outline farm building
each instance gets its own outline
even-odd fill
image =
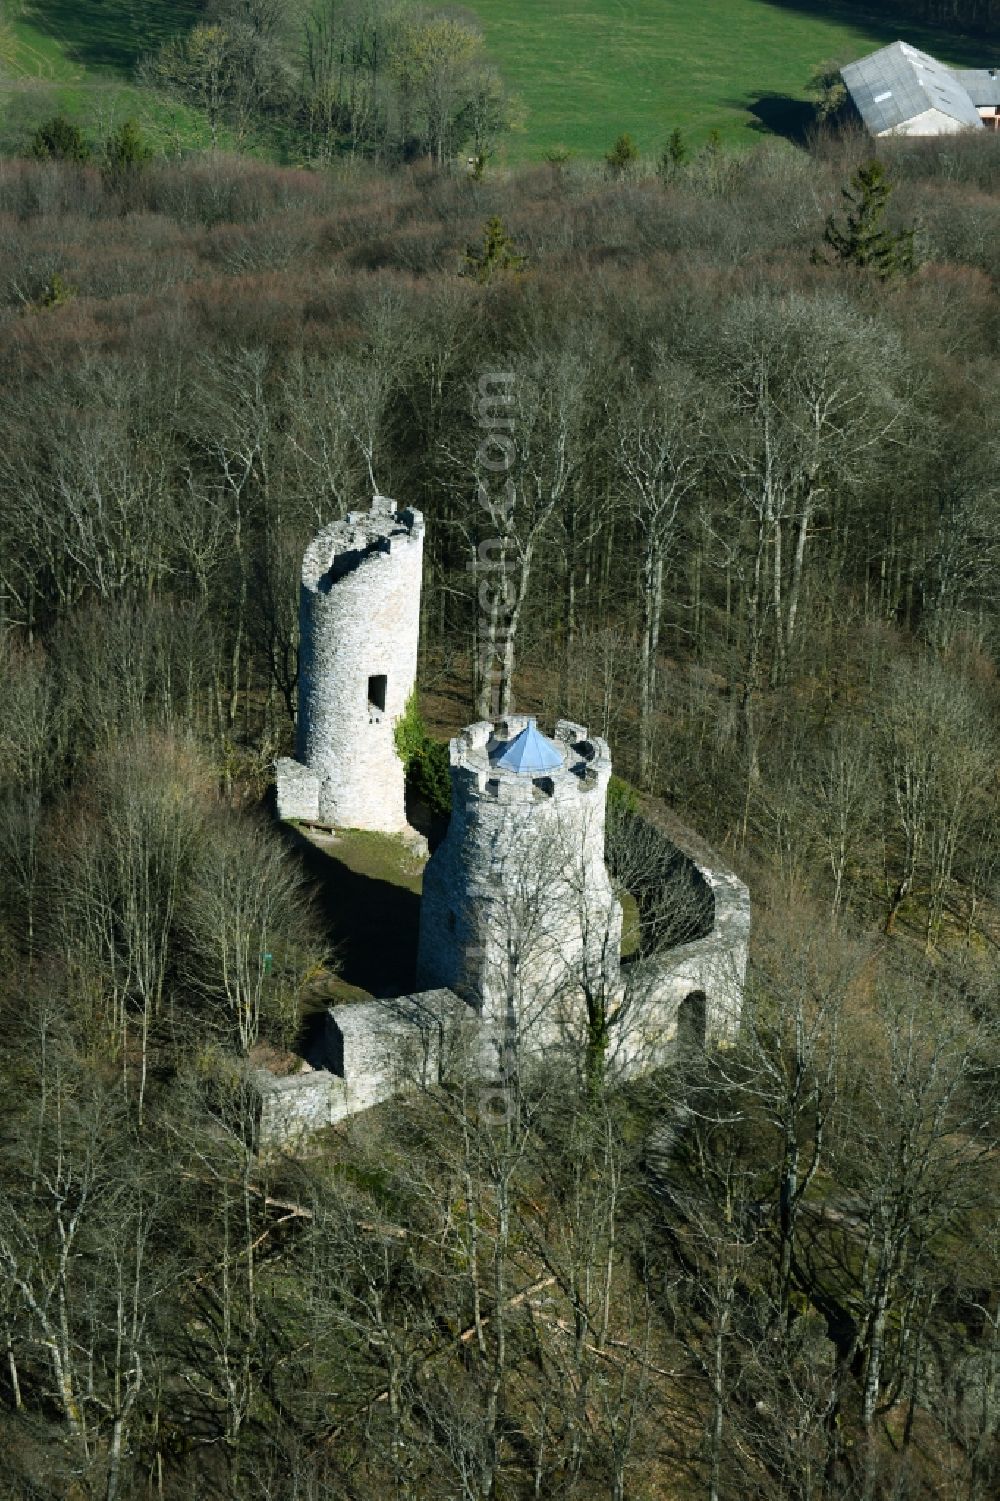
[[[895,135],[928,136],[950,134],[965,130],[997,129],[1000,122],[1000,74],[997,69],[954,70],[906,42],[898,41],[844,68],[841,75],[850,99],[868,131],[876,137]]]
[[[1000,129],[1000,69],[996,68],[973,70],[957,70],[955,76],[967,91],[975,106],[985,128],[995,130]]]

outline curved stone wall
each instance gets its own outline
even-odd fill
[[[522,1033],[528,1009],[547,1017],[600,974],[602,984],[616,984],[622,916],[604,861],[605,802],[612,764],[606,743],[571,721],[558,721],[554,733],[560,762],[540,775],[505,769],[496,761],[531,721],[520,715],[496,723],[474,723],[451,742],[452,814],[446,837],[431,859],[424,873],[417,978],[420,987],[448,987],[463,995],[487,1015],[500,1018],[514,1001],[522,1014]]]
[[[278,804],[281,817],[384,832],[405,832],[404,770],[395,749],[394,728],[414,687],[417,661],[424,524],[420,512],[396,509],[395,502],[376,495],[368,512],[355,512],[323,529],[312,541],[304,556],[300,595],[300,651],[297,762],[278,762]]]
[[[701,1042],[724,1046],[735,1042],[739,1031],[749,947],[751,913],[749,890],[736,874],[722,863],[717,854],[662,805],[647,801],[639,817],[646,834],[661,843],[663,869],[683,870],[697,896],[697,925],[691,936],[659,953],[638,957],[624,967],[624,989],[629,1001],[615,1045],[615,1063],[625,1072],[637,1074],[670,1061],[676,1054],[679,1036],[687,1024]]]

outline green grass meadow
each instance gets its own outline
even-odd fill
[[[11,153],[21,149],[39,123],[58,111],[75,120],[96,142],[127,117],[135,118],[156,147],[167,152],[208,146],[209,128],[196,112],[167,100],[132,81],[135,64],[173,34],[190,28],[200,11],[196,0],[7,0],[0,29],[0,152]]]
[[[745,146],[773,131],[793,134],[806,123],[805,88],[814,66],[829,58],[848,61],[895,39],[901,33],[898,18],[887,20],[861,7],[792,0],[470,0],[485,30],[490,52],[525,107],[523,127],[507,148],[511,158],[539,158],[558,146],[584,158],[603,154],[620,132],[629,131],[643,152],[658,151],[675,125],[697,142],[715,128],[726,143]],[[909,25],[903,37],[958,65],[983,65],[985,44]]]
[[[560,146],[581,158],[601,156],[621,131],[631,132],[643,152],[657,152],[676,125],[696,144],[715,129],[728,144],[747,145],[767,134],[794,135],[806,125],[805,87],[811,71],[821,60],[855,58],[895,38],[901,26],[858,5],[807,0],[473,0],[464,7],[478,16],[486,32],[489,50],[524,107],[522,124],[504,148],[508,159],[539,159]],[[136,118],[158,149],[173,152],[208,146],[208,127],[195,111],[173,103],[134,82],[134,66],[172,34],[189,29],[200,12],[198,0],[7,0],[0,29],[0,152],[21,149],[38,122],[57,111],[69,115],[97,140],[128,115]],[[984,64],[984,43],[910,26],[904,36],[956,64]]]

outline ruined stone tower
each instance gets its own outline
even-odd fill
[[[540,1043],[557,1032],[562,1017],[578,1010],[581,993],[589,986],[618,984],[622,911],[612,889],[604,858],[605,802],[612,767],[607,744],[571,721],[558,721],[553,740],[540,733],[533,719],[512,715],[503,721],[473,723],[451,742],[452,813],[447,835],[424,871],[417,977],[420,987],[447,987],[466,997],[489,1021],[509,1017],[512,1005]]]
[[[277,763],[278,813],[283,818],[391,833],[405,831],[404,768],[395,750],[394,727],[416,682],[424,524],[421,512],[397,509],[395,501],[376,495],[368,512],[353,512],[324,528],[308,546],[303,560],[300,595],[300,660],[296,760],[284,758]]]
[[[594,1017],[603,1028],[608,1070],[632,1077],[672,1061],[685,1049],[733,1042],[739,1032],[750,928],[750,896],[743,882],[662,806],[635,812],[631,833],[644,841],[643,871],[630,889],[641,922],[635,953],[621,962],[622,911],[605,864],[605,819],[611,760],[607,744],[579,724],[560,719],[550,739],[527,716],[467,726],[450,744],[452,812],[446,836],[423,872],[416,992],[393,998],[353,999],[327,1008],[318,1065],[288,1076],[257,1070],[262,1099],[259,1141],[279,1145],[409,1090],[418,1075],[423,1087],[459,1068],[491,1082],[511,1078],[519,1057],[548,1057],[552,1049],[592,1047]],[[301,645],[297,758],[277,762],[277,813],[283,819],[406,834],[403,767],[396,754],[394,729],[416,681],[424,518],[376,495],[369,510],[323,528],[305,551],[301,587]],[[653,943],[644,947],[649,911]]]

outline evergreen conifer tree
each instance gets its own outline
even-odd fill
[[[29,149],[32,156],[39,159],[51,159],[85,164],[91,158],[91,151],[79,127],[63,116],[55,116],[40,125],[33,135]]]
[[[674,127],[669,138],[666,151],[667,156],[674,167],[679,169],[686,162],[690,154],[689,148],[682,132],[679,127]]]
[[[632,172],[638,164],[640,157],[639,150],[631,135],[625,131],[616,139],[610,151],[606,154],[605,159],[609,169],[613,176],[623,176]]]
[[[843,227],[837,224],[833,215],[828,217],[823,240],[839,261],[873,271],[880,279],[887,280],[899,274],[910,274],[915,268],[914,229],[895,232],[885,228],[884,219],[892,188],[884,168],[878,160],[871,160],[859,168],[849,186],[841,191],[848,207]]]
[[[490,281],[495,273],[503,271],[517,272],[525,266],[525,257],[519,253],[501,217],[495,214],[487,220],[481,246],[469,245],[465,257],[465,272],[483,283]]]
[[[690,149],[680,127],[674,127],[661,154],[658,166],[659,176],[666,181],[677,176],[690,156]]]

